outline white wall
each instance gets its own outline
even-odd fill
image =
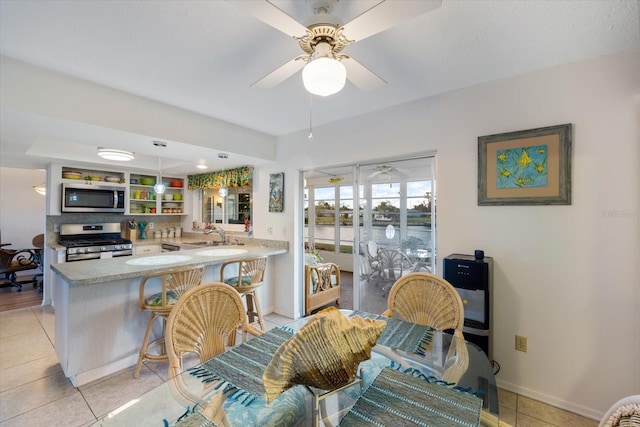
[[[640,257],[639,138],[640,70],[640,48],[594,60],[558,67],[502,81],[477,86],[314,129],[314,141],[308,142],[305,131],[280,138],[277,169],[256,170],[260,187],[268,185],[268,173],[285,171],[285,214],[266,214],[266,188],[255,192],[254,223],[258,235],[271,226],[276,238],[289,239],[292,251],[277,265],[276,311],[286,315],[300,314],[300,292],[294,284],[301,280],[296,260],[303,245],[295,206],[299,203],[298,169],[397,156],[437,149],[438,215],[438,246],[441,256],[481,249],[494,258],[494,356],[502,368],[497,378],[501,387],[598,419],[611,404],[622,396],[640,393]],[[572,187],[572,204],[568,206],[523,206],[481,207],[477,205],[477,136],[563,124],[574,124]],[[528,353],[514,351],[514,334],[528,336]],[[339,93],[334,100],[339,105]]]
[[[45,231],[45,197],[35,192],[32,188],[45,181],[45,170],[24,169],[0,167],[0,226],[2,243],[11,243],[10,248],[32,248],[32,238]]]
[[[453,92],[314,129],[314,141],[308,142],[306,131],[279,138],[277,160],[272,165],[254,170],[254,237],[290,241],[290,253],[280,256],[271,272],[275,292],[262,303],[292,317],[301,314],[301,262],[302,240],[300,219],[296,215],[300,192],[299,169],[343,164],[437,150],[439,254],[481,249],[494,258],[494,357],[503,367],[497,378],[502,387],[596,418],[620,397],[640,392],[640,218],[639,181],[640,49]],[[560,124],[574,123],[573,201],[571,206],[477,207],[477,136]],[[12,71],[21,87],[11,88],[1,102],[9,108],[81,119],[69,103],[61,112],[53,109],[55,103],[43,105],[20,97],[30,81],[53,79],[55,84],[36,87],[57,94],[62,86],[67,92],[55,100],[107,98],[107,105],[117,105],[127,115],[107,114],[85,118],[88,122],[140,133],[163,134],[170,131],[151,120],[135,120],[154,105],[144,100],[130,98],[105,88],[95,94],[86,84],[17,64],[8,69],[3,59],[3,71]],[[31,189],[45,179],[7,175],[7,168],[0,170],[0,223],[3,241],[29,245],[32,237],[44,229],[44,200]],[[267,211],[269,173],[285,172],[285,212],[276,214]],[[519,353],[513,350],[515,333],[529,337],[529,352]],[[271,138],[238,129],[234,138],[265,140],[270,148]],[[190,132],[172,138],[198,144],[201,135]],[[217,124],[200,117],[193,125],[204,132]],[[182,118],[182,114],[167,106],[163,114]],[[28,197],[41,202],[40,212],[29,205]],[[340,108],[340,93],[327,100]],[[10,213],[21,202],[20,216]]]
[[[2,57],[0,64],[0,89],[2,93],[0,104],[9,111],[13,110],[82,123],[150,137],[182,142],[199,146],[208,147],[214,138],[217,149],[234,153],[270,160],[274,158],[276,138],[270,135],[165,104],[32,65],[7,57]]]

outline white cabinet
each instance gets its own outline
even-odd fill
[[[51,163],[47,173],[47,215],[61,215],[61,183],[68,183],[95,185],[107,185],[125,188],[125,214],[146,215],[186,215],[185,197],[186,177],[162,177],[166,187],[165,195],[155,195],[154,186],[158,176],[137,172],[132,172],[118,169],[102,170],[89,167],[76,167],[72,165]]]
[[[133,255],[137,255],[156,254],[161,252],[161,245],[156,244],[144,245],[135,245],[134,243],[133,251]]]
[[[80,167],[58,164],[51,164],[47,173],[47,215],[61,215],[61,183],[88,185],[107,185],[126,189],[126,172],[122,170],[106,170],[94,168]]]
[[[134,244],[133,251],[133,255],[137,255],[156,254],[161,252],[161,245],[157,244],[143,245],[138,245]]]

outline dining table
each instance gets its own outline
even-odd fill
[[[382,319],[387,323],[371,352],[371,358],[360,363],[355,381],[334,390],[321,390],[303,385],[293,386],[267,404],[262,377],[264,369],[278,348],[304,326],[314,315],[298,319],[254,337],[202,363],[198,363],[139,397],[134,399],[97,421],[94,426],[107,427],[140,425],[177,427],[194,426],[367,426],[412,425],[463,426],[498,425],[499,413],[497,389],[492,365],[484,352],[474,344],[447,332],[372,313],[340,309],[343,316]]]

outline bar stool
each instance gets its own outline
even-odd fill
[[[156,362],[168,360],[164,338],[167,319],[176,302],[186,291],[200,284],[203,278],[204,266],[200,266],[181,268],[163,271],[147,275],[142,278],[139,289],[139,305],[140,311],[150,311],[151,315],[143,340],[133,378],[138,378],[143,361],[147,360]],[[148,281],[154,278],[161,278],[161,291],[145,297],[145,287]],[[162,318],[162,336],[152,342],[149,341],[154,323],[157,318]],[[160,352],[154,353],[150,351],[156,346],[160,346]]]
[[[222,265],[220,275],[221,281],[233,287],[246,301],[246,312],[249,324],[255,327],[259,327],[263,332],[266,330],[258,297],[256,292],[257,288],[263,284],[265,271],[267,262],[267,257],[259,257],[255,258],[226,262]],[[228,345],[233,346],[236,342],[236,334],[230,334],[228,338]],[[247,332],[243,330],[243,341],[247,340]]]

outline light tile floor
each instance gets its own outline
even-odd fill
[[[134,366],[76,389],[65,376],[57,360],[53,346],[54,340],[54,312],[52,307],[34,307],[0,313],[0,427],[45,425],[50,426],[79,427],[89,426],[116,408],[150,390],[167,379],[167,363],[145,363],[138,379],[132,377]],[[504,390],[499,390],[501,420],[518,427],[538,426],[543,427],[597,427],[597,422]],[[291,322],[289,318],[274,314],[265,316],[266,327],[271,328]]]

